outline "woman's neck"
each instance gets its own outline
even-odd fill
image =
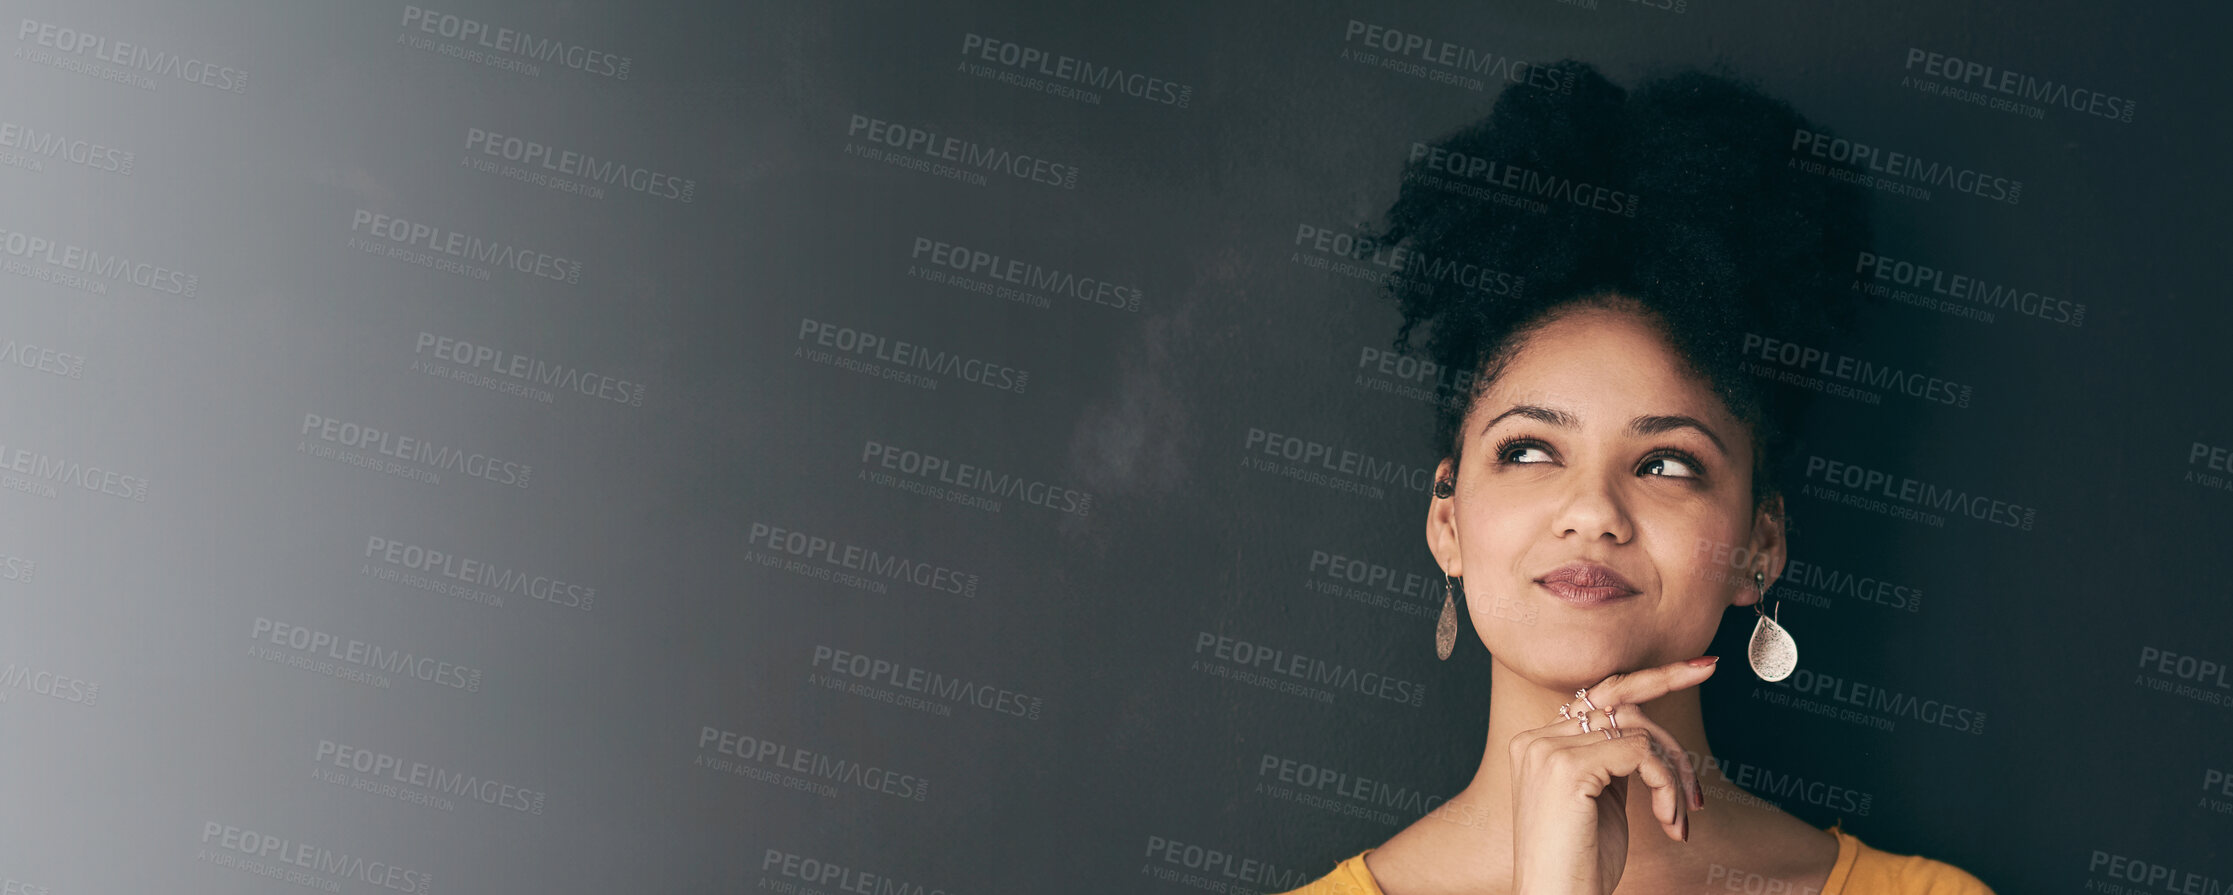
[[[1573,692],[1554,692],[1534,684],[1497,661],[1493,667],[1489,724],[1480,763],[1471,782],[1452,801],[1443,818],[1457,825],[1464,836],[1481,843],[1474,851],[1489,863],[1481,867],[1495,878],[1508,879],[1511,860],[1512,779],[1509,743],[1516,734],[1558,720],[1558,707],[1573,700]],[[1725,829],[1717,820],[1730,812],[1694,811],[1690,819],[1691,841],[1687,844],[1667,838],[1652,811],[1652,790],[1632,779],[1627,800],[1629,857],[1631,871],[1662,865],[1685,854],[1703,851],[1702,844],[1717,840]],[[1711,753],[1704,728],[1697,689],[1692,688],[1669,694],[1643,706],[1645,714],[1667,732],[1699,764],[1698,780],[1710,806],[1717,800],[1707,785]],[[1627,735],[1642,733],[1631,724]]]
[[[1627,795],[1628,847],[1621,887],[1634,891],[1693,891],[1712,883],[1714,864],[1749,867],[1747,872],[1790,884],[1787,891],[1819,891],[1838,855],[1839,843],[1824,832],[1741,793],[1714,771],[1696,687],[1647,703],[1643,709],[1702,769],[1697,776],[1709,809],[1691,812],[1689,842],[1671,840],[1651,813],[1652,791],[1633,778]],[[1550,723],[1573,693],[1548,691],[1498,663],[1493,666],[1489,725],[1479,766],[1470,784],[1366,857],[1367,869],[1391,895],[1427,893],[1497,893],[1510,891],[1514,853],[1510,740],[1518,733]]]

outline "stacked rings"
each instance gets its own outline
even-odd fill
[[[1589,708],[1581,711],[1572,710],[1570,702],[1559,707],[1560,718],[1576,721],[1581,731],[1586,733],[1593,730],[1588,717],[1590,711],[1601,711],[1605,716],[1608,727],[1602,730],[1607,739],[1616,738],[1619,727],[1615,715],[1616,707],[1599,710],[1589,698],[1585,689],[1576,690],[1575,697]]]

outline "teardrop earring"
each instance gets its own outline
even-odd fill
[[[1437,622],[1435,634],[1435,646],[1438,659],[1447,660],[1453,652],[1456,639],[1458,607],[1462,600],[1462,589],[1446,574],[1445,603]]]
[[[1446,661],[1453,652],[1456,639],[1458,606],[1462,601],[1462,589],[1453,582],[1451,577],[1446,573],[1445,603],[1438,619],[1435,632],[1435,646],[1438,659]],[[1445,499],[1454,495],[1454,481],[1450,479],[1437,479],[1432,492],[1436,499]]]
[[[1748,657],[1752,668],[1762,680],[1773,682],[1783,680],[1796,669],[1797,651],[1795,640],[1777,620],[1761,610],[1760,603],[1765,602],[1765,571],[1755,570],[1755,587],[1760,590],[1760,599],[1754,604],[1758,620],[1749,642]],[[1780,617],[1780,602],[1775,615]]]

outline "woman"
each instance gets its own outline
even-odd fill
[[[1623,91],[1583,63],[1556,65],[1571,94],[1522,85],[1506,89],[1487,119],[1432,146],[1413,146],[1403,186],[1377,242],[1413,253],[1395,290],[1405,318],[1395,343],[1408,350],[1415,325],[1429,324],[1428,351],[1444,369],[1475,372],[1438,410],[1440,463],[1426,522],[1427,543],[1451,584],[1437,646],[1446,658],[1461,605],[1493,660],[1487,743],[1473,781],[1447,802],[1382,845],[1353,856],[1299,893],[1601,895],[1608,892],[1991,893],[1975,876],[1941,861],[1874,850],[1840,828],[1818,829],[1758,800],[1710,795],[1697,780],[1711,753],[1696,687],[1715,674],[1752,672],[1780,680],[1793,662],[1792,633],[1758,621],[1752,662],[1701,657],[1730,606],[1761,608],[1787,557],[1781,489],[1805,392],[1758,377],[1738,365],[1740,343],[1752,333],[1822,346],[1850,328],[1853,302],[1833,278],[1868,242],[1864,197],[1843,182],[1791,164],[1794,134],[1818,131],[1785,105],[1729,78],[1690,71]],[[1519,277],[1524,287],[1497,295],[1443,281],[1458,260]]]

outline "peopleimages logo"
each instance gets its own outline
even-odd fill
[[[824,890],[873,895],[949,895],[948,889],[928,887],[894,877],[775,848],[767,848],[764,853],[761,869],[763,875],[761,888],[790,892],[812,892]],[[779,881],[772,885],[766,884],[769,876],[787,877],[799,883]]]
[[[1018,179],[1064,189],[1077,189],[1079,167],[921,128],[856,113],[849,116],[846,136],[867,141],[868,147],[846,144],[847,153],[981,186],[987,183],[984,173],[1004,174]],[[879,146],[894,150],[887,155]]]
[[[1981,278],[1976,276],[1944,270],[1863,250],[1857,254],[1854,272],[1875,282],[1860,282],[1866,293],[1935,309],[1939,296],[1998,311],[2008,311],[2075,328],[2083,326],[2087,304]]]
[[[1043,709],[1043,698],[882,658],[817,644],[813,649],[810,668],[826,669],[827,674],[811,675],[813,682],[832,689],[845,689],[864,698],[877,699],[941,715],[950,715],[952,706],[966,706],[1037,721]]]
[[[0,550],[0,580],[25,584],[30,583],[36,570],[37,564],[35,560]]]
[[[1771,682],[1773,686],[1875,714],[1875,719],[1848,717],[1844,719],[1887,730],[1893,729],[1890,718],[1899,717],[1975,735],[1984,733],[1986,712],[1935,699],[1926,698],[1802,667],[1786,680]],[[1823,714],[1836,714],[1826,704],[1793,706]]]
[[[515,394],[544,403],[552,402],[552,390],[576,393],[622,405],[641,407],[644,395],[645,384],[537,357],[532,357],[470,340],[423,331],[417,334],[413,350],[414,356],[427,357],[456,366],[434,369],[442,365],[429,364],[424,371],[504,393]],[[420,369],[421,361],[414,361],[413,369]]]
[[[1920,587],[1832,567],[1793,556],[1786,559],[1784,573],[1773,584],[1780,597],[1798,600],[1827,610],[1835,604],[1826,596],[1833,594],[1853,601],[1870,603],[1910,612],[1918,612],[1923,595]],[[1762,554],[1747,548],[1738,548],[1704,539],[1697,539],[1695,553],[1722,568],[1714,576],[1717,580],[1748,582],[1753,559]]]
[[[860,477],[871,478],[869,467],[894,470],[919,484],[938,483],[952,488],[932,486],[930,495],[965,502],[986,500],[979,494],[1009,499],[1083,517],[1090,513],[1093,494],[1050,482],[997,471],[985,466],[963,462],[871,439],[865,439],[860,459],[864,467]]]
[[[1497,53],[1350,18],[1344,30],[1343,43],[1390,54],[1383,67],[1430,80],[1441,81],[1477,91],[1484,89],[1483,78],[1530,86],[1564,95],[1573,92],[1577,76]],[[1351,53],[1345,45],[1344,58]],[[1432,65],[1431,69],[1416,63]]]
[[[2088,863],[2088,871],[2096,875],[2145,887],[2144,891],[2170,893],[2174,895],[2223,895],[2233,891],[2233,883],[2198,872],[2097,849],[2092,851]],[[2136,893],[2144,890],[2137,888],[2106,888],[2088,886],[2097,891],[2120,891]]]
[[[1369,391],[1383,392],[1422,402],[1461,408],[1475,381],[1475,374],[1469,370],[1441,365],[1431,360],[1361,344],[1352,382]]]
[[[147,477],[121,473],[96,463],[90,464],[10,443],[0,437],[0,488],[20,491],[55,500],[65,491],[85,491],[145,503],[149,482]]]
[[[2013,71],[1976,61],[1910,46],[1905,55],[1904,71],[1925,75],[1958,88],[1971,88],[2008,98],[1968,96],[1965,91],[1948,94],[1956,98],[2037,118],[2036,109],[2010,102],[2014,100],[2060,107],[2127,124],[2133,121],[2136,103],[2131,99]]]
[[[298,434],[307,437],[298,443],[298,451],[439,485],[440,472],[456,472],[502,485],[527,488],[532,471],[530,465],[321,415],[305,412]],[[312,450],[313,440],[340,447],[340,451],[318,445],[319,450]]]
[[[382,675],[395,675],[468,692],[479,692],[483,677],[483,670],[404,650],[397,650],[299,625],[256,616],[251,622],[252,656],[378,687],[388,687]],[[261,646],[266,643],[293,651],[291,655]]]
[[[1967,408],[1974,393],[1971,385],[1915,372],[1758,333],[1746,332],[1739,352],[1747,358],[1773,362],[1793,371],[1901,394],[1928,402]],[[1820,386],[1819,390],[1843,396],[1851,389],[1835,388],[1800,374],[1794,384]],[[1774,375],[1780,371],[1758,364],[1749,364],[1746,368],[1757,375]],[[1860,392],[1866,403],[1879,403],[1873,393]]]
[[[1209,631],[1197,631],[1194,641],[1194,659],[1191,669],[1323,702],[1332,702],[1337,690],[1416,707],[1423,706],[1425,688],[1423,684]]]
[[[936,386],[938,380],[916,374],[915,370],[994,390],[1022,394],[1030,381],[1030,371],[981,358],[933,348],[920,343],[802,316],[796,339],[804,344],[794,349],[794,355],[832,364],[839,358],[826,348],[845,354],[848,368],[917,385]]]
[[[2151,690],[2223,707],[2233,708],[2233,679],[2229,679],[2229,666],[2223,662],[2152,646],[2142,646],[2133,683]]]
[[[1254,858],[1157,835],[1148,835],[1144,857],[1151,862],[1143,866],[1142,872],[1164,882],[1175,882],[1213,892],[1227,893],[1278,892],[1302,886],[1311,880],[1312,873],[1304,868],[1285,868]]]
[[[1412,142],[1407,162],[1427,170],[1521,194],[1541,200],[1573,205],[1623,217],[1634,217],[1640,201],[1635,194],[1605,186],[1586,183],[1489,158],[1465,154],[1419,142]]]
[[[965,58],[987,62],[1018,72],[1103,90],[1110,90],[1145,101],[1185,109],[1193,92],[1192,86],[1039,49],[1008,41],[987,37],[971,32],[964,35],[960,51]],[[1019,85],[1056,92],[1026,79]],[[1087,93],[1088,102],[1099,103],[1098,95]]]
[[[331,884],[336,878],[357,881],[405,895],[427,895],[431,892],[432,874],[339,851],[297,839],[265,833],[213,820],[203,822],[198,859],[329,891],[340,891]]]
[[[2233,680],[2227,677],[2233,669],[2222,663],[2148,646],[2141,648],[2138,667],[2158,673],[2197,683],[2205,683],[2233,692]]]
[[[688,203],[694,201],[695,181],[656,170],[512,135],[496,133],[477,127],[468,127],[463,147],[470,153],[519,164],[540,173],[559,175],[604,185],[620,187],[650,196]]]
[[[911,583],[919,587],[969,597],[976,596],[980,576],[931,563],[920,562],[873,548],[755,520],[749,527],[746,544],[806,560],[817,561],[828,568],[852,570],[882,579]]]
[[[1325,765],[1264,752],[1257,765],[1258,790],[1279,798],[1339,813],[1365,817],[1389,824],[1422,816],[1445,801],[1446,797],[1379,779],[1361,776]],[[1337,797],[1353,804],[1329,805],[1321,796]],[[1266,780],[1292,790],[1277,793],[1267,788]]]
[[[10,691],[16,691],[88,707],[95,705],[100,693],[100,683],[25,663],[11,661],[0,667],[0,702],[6,702]]]
[[[1892,473],[1811,454],[1805,464],[1805,477],[1916,506],[1929,508],[2026,531],[2033,529],[2037,508],[1979,495]],[[1838,495],[1832,494],[1827,499],[1837,499]]]
[[[381,253],[395,259],[477,279],[489,279],[488,265],[570,284],[580,282],[581,262],[499,241],[489,240],[433,225],[377,213],[360,207],[353,211],[350,231],[383,241],[372,242],[350,237],[350,245],[370,253]]]
[[[1400,289],[1448,284],[1491,296],[1510,297],[1519,295],[1524,287],[1524,277],[1484,267],[1469,260],[1431,255],[1408,246],[1381,242],[1370,236],[1300,222],[1290,245],[1298,250],[1291,259],[1297,263]],[[1357,267],[1349,261],[1363,262],[1381,270]]]
[[[1310,573],[1380,591],[1415,601],[1426,602],[1434,595],[1433,577],[1415,572],[1403,571],[1388,566],[1314,548],[1311,552],[1307,568]]]
[[[176,269],[13,229],[0,228],[0,253],[16,260],[5,261],[8,272],[105,295],[111,283],[127,283],[156,292],[193,299],[198,293],[198,276]]]
[[[239,94],[245,91],[249,76],[244,70],[170,52],[142,44],[118,40],[92,32],[25,17],[19,25],[18,40],[65,55],[62,59],[47,58],[35,50],[29,53],[19,50],[18,57],[71,70],[80,70],[64,63],[78,61],[69,57],[78,57],[117,66],[122,70],[81,72],[99,77],[131,83],[144,89],[154,89],[154,83],[137,76],[142,73],[157,75],[181,82]]]
[[[747,767],[728,760],[700,755],[694,764],[812,791],[833,798],[838,792],[822,780],[918,802],[926,800],[930,782],[918,776],[802,748],[737,731],[702,725],[698,740],[699,750],[733,757],[740,761],[804,775],[812,780],[774,772],[754,773]]]
[[[1763,768],[1725,756],[1704,756],[1686,750],[1685,754],[1703,779],[1709,770],[1721,779],[1752,792],[1763,793],[1772,798],[1798,801],[1846,814],[1869,816],[1873,802],[1873,794],[1800,774]]]
[[[1424,493],[1428,488],[1434,472],[1425,466],[1378,458],[1334,443],[1285,434],[1253,426],[1247,429],[1244,438],[1244,454],[1250,467],[1344,490],[1356,491],[1378,499],[1385,493],[1379,486],[1393,486]]]
[[[2204,768],[2201,790],[2204,794],[2198,800],[2196,807],[2209,809],[2218,813],[2233,814],[2233,801],[2220,800],[2215,796],[2233,797],[2233,772],[2215,768]]]
[[[2190,443],[2187,461],[2189,466],[2200,466],[2217,472],[2233,474],[2233,448],[2195,441]]]
[[[74,380],[83,379],[85,356],[51,347],[24,342],[12,337],[0,338],[0,366],[17,366]]]
[[[2024,182],[1962,166],[1940,162],[1803,128],[1796,128],[1789,149],[1796,155],[1801,153],[1859,169],[1833,168],[1802,158],[1792,158],[1792,165],[1868,188],[1929,200],[1932,196],[1926,187],[1939,187],[2013,205],[2019,204]]]
[[[917,235],[913,241],[909,257],[928,266],[948,271],[917,272],[916,276],[931,279],[925,273],[938,274],[936,281],[1042,307],[1051,306],[1045,295],[1064,295],[1079,301],[1137,313],[1144,293],[1137,287],[1041,265],[979,249],[956,245]],[[1013,289],[978,281],[974,276],[1009,284]]]
[[[430,35],[457,43],[422,47],[449,55],[463,55],[471,61],[539,76],[540,68],[522,62],[560,65],[587,74],[625,81],[629,76],[633,58],[491,24],[479,20],[405,4],[402,14],[403,33],[397,42],[410,43],[413,36]],[[484,56],[489,51],[509,58]]]
[[[137,155],[132,151],[51,130],[43,130],[11,120],[0,119],[0,164],[38,171],[44,169],[43,162],[49,160],[63,161],[92,170],[127,176],[132,174]]]
[[[394,783],[428,794],[471,800],[527,814],[542,815],[547,795],[544,791],[522,787],[505,781],[450,769],[336,741],[321,739],[313,750],[313,762],[368,775],[374,784]]]
[[[502,594],[509,594],[531,598],[554,606],[591,611],[597,596],[597,588],[543,574],[539,574],[374,535],[368,537],[363,553],[364,558],[401,570],[427,574]]]

